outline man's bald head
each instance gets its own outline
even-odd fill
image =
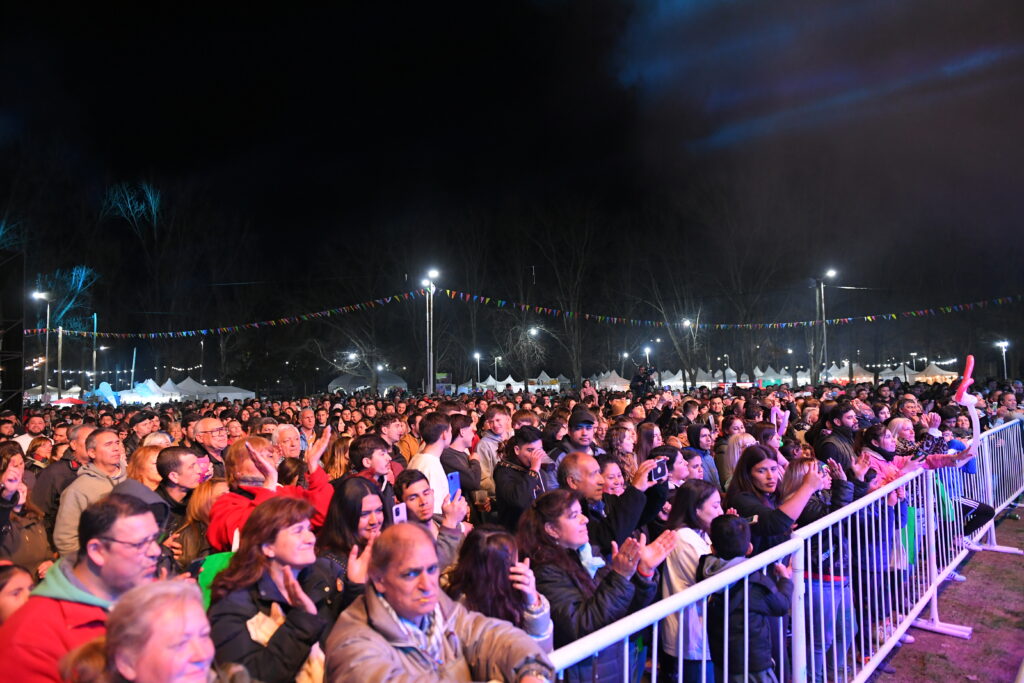
[[[379,578],[383,576],[390,564],[399,560],[402,555],[421,543],[428,545],[436,550],[434,539],[423,525],[408,523],[400,523],[386,528],[374,542],[370,563],[369,573],[372,578]]]

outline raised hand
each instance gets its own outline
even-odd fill
[[[611,561],[611,566],[612,570],[619,574],[624,578],[631,579],[637,568],[640,558],[640,547],[636,540],[632,538],[627,538],[620,549],[613,540],[612,545],[613,554]]]
[[[639,545],[641,546],[640,561],[637,569],[644,575],[651,575],[658,566],[662,563],[675,547],[677,539],[675,531],[667,530],[651,543],[645,544],[645,536],[641,534]]]
[[[321,459],[329,444],[332,431],[329,424],[324,429],[320,438],[315,441],[307,450],[305,454],[305,459],[309,472],[315,471],[319,466]]]
[[[840,465],[831,458],[827,461],[826,465],[831,478],[846,481],[847,477],[845,472]]]
[[[781,563],[775,563],[773,566],[775,572],[779,577],[788,579],[792,579],[793,571],[792,567],[785,565]]]
[[[442,503],[442,526],[452,529],[458,529],[460,524],[467,516],[469,512],[469,506],[460,489],[456,491],[455,498],[451,499],[449,495],[446,495]]]
[[[23,470],[14,466],[9,466],[3,474],[2,489],[2,497],[12,501],[23,487]],[[21,498],[21,502],[24,502],[24,498]]]
[[[183,549],[179,539],[180,535],[180,531],[170,535],[162,544],[171,551],[173,557],[177,560],[182,556]]]
[[[264,478],[264,487],[275,491],[277,486],[278,476],[277,471],[273,464],[267,456],[259,452],[246,440],[245,445],[251,460],[256,468]]]
[[[815,491],[821,491],[829,482],[826,477],[822,472],[820,468],[816,466],[811,466],[806,473],[802,481],[802,486],[808,487]]]
[[[851,465],[851,470],[855,478],[859,481],[863,481],[868,472],[871,468],[871,463],[870,456],[865,452],[855,459]]]
[[[646,491],[651,484],[648,476],[657,464],[656,460],[652,459],[643,462],[638,467],[636,472],[630,482],[633,487],[641,491]]]
[[[373,545],[375,541],[376,535],[369,539],[364,549],[360,552],[359,546],[355,545],[350,552],[347,565],[347,572],[346,581],[359,584],[365,584],[368,579],[368,571]]]
[[[535,576],[530,566],[530,558],[525,559],[512,565],[509,572],[509,577],[513,587],[523,592],[526,599],[526,604],[528,608],[537,606],[540,601],[536,588],[536,583]]]
[[[309,614],[313,615],[317,614],[316,606],[302,588],[288,566],[285,565],[281,567],[281,573],[285,596],[288,604],[294,607],[300,607],[306,610]]]

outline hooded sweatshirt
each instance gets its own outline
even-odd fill
[[[743,673],[744,659],[744,643],[748,643],[749,673],[766,670],[773,665],[772,648],[772,635],[773,617],[785,616],[789,612],[793,586],[792,580],[782,578],[774,579],[758,572],[750,575],[747,595],[748,631],[744,633],[744,581],[737,581],[728,592],[728,604],[721,591],[709,597],[707,604],[707,636],[712,659],[717,667],[723,667],[727,648],[730,676]],[[696,577],[698,581],[714,576],[744,561],[746,557],[739,557],[726,561],[711,554],[700,557]],[[729,613],[729,631],[726,638],[724,632],[726,608]]]
[[[115,486],[126,479],[126,470],[122,466],[114,476],[109,476],[97,469],[94,463],[90,463],[79,469],[76,479],[63,491],[54,529],[54,543],[62,558],[72,557],[79,551],[78,528],[80,517],[85,508],[112,492]]]
[[[0,656],[7,672],[17,672],[16,680],[27,683],[56,682],[61,680],[58,670],[59,660],[71,650],[105,633],[107,615],[112,603],[88,592],[72,574],[72,566],[61,559],[47,573],[45,578],[33,592],[27,603],[18,610],[0,629]]]

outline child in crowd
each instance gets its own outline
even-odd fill
[[[778,563],[773,566],[776,579],[759,573],[749,575],[746,593],[743,580],[709,597],[707,607],[707,634],[711,656],[716,670],[715,680],[741,683],[777,683],[773,655],[771,630],[776,624],[775,618],[788,615],[793,588],[791,568]],[[711,554],[702,556],[697,567],[697,581],[714,576],[742,562],[753,550],[749,523],[738,516],[727,514],[715,518],[710,525]],[[728,609],[728,634],[724,631]],[[745,660],[749,670],[743,671]]]

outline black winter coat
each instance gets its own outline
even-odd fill
[[[599,570],[594,579],[596,586],[584,582],[578,577],[557,566],[544,564],[534,566],[537,588],[551,603],[551,615],[554,627],[554,644],[556,648],[566,645],[652,603],[657,595],[657,575],[648,580],[635,573],[630,581],[606,566]],[[620,680],[623,667],[623,654],[621,644],[616,644],[565,670],[564,677],[569,683],[612,680]]]
[[[716,592],[708,598],[706,617],[709,649],[716,667],[723,667],[727,648],[730,680],[736,675],[742,675],[744,664],[744,642],[748,645],[749,673],[761,671],[773,667],[772,628],[777,626],[775,619],[789,613],[793,588],[792,580],[771,578],[760,573],[754,573],[749,578],[747,593],[747,607],[748,617],[745,633],[744,610],[744,581],[738,581],[728,590],[728,604],[722,591]],[[704,555],[699,559],[696,576],[699,582],[747,559],[741,557],[726,562],[712,555]],[[730,630],[725,638],[725,612],[728,608]]]
[[[328,560],[319,558],[316,563],[299,573],[298,580],[304,591],[315,604],[319,613],[311,615],[303,608],[290,606],[266,571],[255,585],[233,591],[212,605],[208,614],[211,625],[211,635],[216,651],[216,662],[220,665],[235,663],[244,665],[252,677],[265,683],[292,682],[305,662],[314,644],[319,643],[323,648],[327,637],[340,611],[339,578]],[[267,646],[260,645],[250,637],[246,622],[258,613],[270,614],[273,602],[279,604],[286,619],[270,639]]]
[[[590,542],[596,552],[608,557],[612,550],[612,541],[620,545],[637,530],[657,517],[668,497],[667,483],[663,483],[656,485],[652,485],[644,493],[629,484],[620,496],[606,494],[602,496],[603,512],[594,504],[587,500],[583,512],[589,519],[588,528]]]
[[[774,494],[769,498],[767,504],[761,496],[750,492],[742,492],[728,498],[727,506],[735,508],[739,516],[749,519],[756,517],[757,521],[751,524],[751,540],[754,556],[789,539],[793,528],[794,520],[780,510],[775,507]]]
[[[542,478],[531,470],[506,459],[499,461],[494,469],[493,476],[496,493],[496,502],[498,523],[512,533],[516,533],[519,519],[522,514],[545,490]]]
[[[849,576],[850,558],[849,544],[845,531],[848,527],[836,525],[830,531],[815,534],[810,541],[809,565],[806,570],[812,577],[825,576]],[[798,528],[808,525],[851,503],[855,496],[855,486],[853,482],[833,479],[830,495],[826,496],[823,491],[812,495],[797,521]],[[861,482],[859,497],[864,495],[866,488]]]

